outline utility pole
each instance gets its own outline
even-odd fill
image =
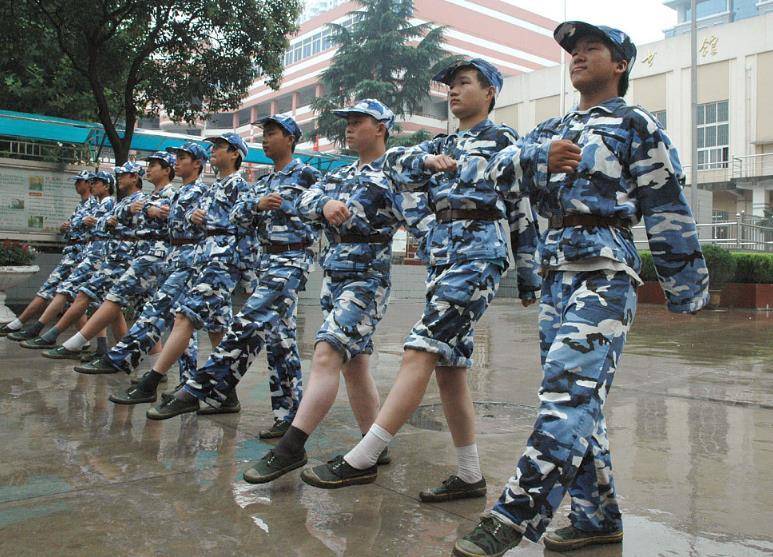
[[[560,70],[561,74],[560,79],[560,112],[562,118],[565,115],[566,111],[566,72],[565,51],[561,46],[560,51]],[[562,0],[562,17],[561,21],[566,21],[567,17],[566,0]]]
[[[697,116],[698,99],[697,92],[698,81],[697,76],[697,65],[698,61],[697,56],[697,0],[691,0],[691,114],[692,150],[691,158],[692,162],[690,172],[691,191],[690,200],[690,205],[697,224],[699,222],[698,179],[698,145]]]

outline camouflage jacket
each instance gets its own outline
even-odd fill
[[[106,196],[101,201],[97,201],[93,207],[93,211],[89,216],[93,217],[98,221],[90,229],[92,241],[90,249],[94,254],[102,257],[106,256],[109,248],[109,243],[113,236],[112,232],[106,225],[107,219],[111,217],[115,206],[115,198],[111,196]]]
[[[672,311],[691,312],[700,309],[707,301],[708,274],[699,243],[694,220],[682,190],[683,173],[676,150],[655,118],[642,108],[626,104],[622,98],[614,98],[585,111],[574,110],[561,119],[555,118],[542,123],[516,145],[503,150],[489,164],[486,174],[506,196],[528,193],[538,213],[547,218],[572,214],[589,214],[619,219],[633,226],[643,218],[658,275]],[[638,273],[642,265],[630,231],[615,227],[577,227],[546,230],[539,255],[545,268],[560,268],[562,264],[579,262],[592,258],[606,258],[628,266]],[[575,174],[548,174],[547,164],[550,140],[570,139],[582,147],[581,162]]]
[[[151,206],[158,207],[169,206],[175,194],[174,187],[170,183],[161,190],[143,196],[145,204],[140,212],[134,214],[127,208],[121,211],[120,222],[125,227],[123,231],[124,236],[135,240],[132,244],[132,256],[151,255],[162,258],[167,256],[168,248],[168,232],[165,221],[161,219],[153,219],[148,216],[147,209]]]
[[[405,224],[421,242],[434,222],[434,217],[426,204],[425,197],[401,193],[395,190],[382,171],[383,157],[357,169],[357,163],[339,169],[325,176],[302,195],[298,208],[304,218],[322,223],[329,243],[322,257],[322,267],[327,271],[365,271],[372,270],[383,273],[389,273],[392,253],[391,239],[398,228]],[[345,202],[352,216],[339,228],[330,224],[323,218],[323,206],[332,199]],[[390,241],[382,243],[343,243],[339,242],[341,234],[353,234],[370,236],[378,234],[389,236]]]
[[[63,238],[68,242],[73,243],[81,243],[91,240],[92,234],[91,228],[84,226],[83,219],[88,216],[94,214],[100,202],[93,196],[79,202],[69,220],[70,225]]]
[[[204,225],[198,227],[209,234],[197,245],[193,264],[200,267],[212,264],[227,266],[254,266],[254,251],[249,248],[256,239],[254,230],[235,225],[230,220],[230,214],[238,198],[249,190],[249,185],[238,171],[230,175],[219,179],[208,187],[198,206],[190,209],[187,214],[188,222],[193,211],[198,208],[207,212]],[[245,237],[248,241],[239,241]]]
[[[172,247],[167,260],[170,267],[179,268],[190,268],[193,264],[193,258],[196,244],[204,239],[205,235],[203,228],[193,225],[189,219],[189,215],[198,205],[209,187],[199,179],[192,182],[185,184],[175,191],[170,206],[170,211],[166,223],[169,238],[175,240],[193,240],[193,243],[184,244]]]
[[[256,228],[258,241],[263,245],[270,244],[289,244],[302,243],[313,244],[317,238],[317,231],[314,225],[301,218],[297,207],[301,197],[320,177],[320,172],[294,158],[287,166],[280,171],[271,173],[263,177],[251,187],[249,192],[238,200],[230,216],[232,222],[247,229]],[[275,264],[298,266],[308,269],[312,261],[310,250],[298,250],[275,255],[264,254],[259,265],[264,266],[269,262],[262,260],[269,259]],[[269,211],[258,210],[258,200],[271,193],[278,193],[283,199],[280,209]]]
[[[133,255],[135,247],[135,242],[131,241],[135,238],[134,217],[129,208],[134,202],[146,199],[146,194],[140,190],[124,197],[119,201],[115,205],[111,216],[115,218],[117,222],[114,227],[108,227],[112,232],[113,237],[110,243],[108,255],[111,259],[120,260],[127,259]]]
[[[484,175],[487,163],[497,152],[517,141],[517,133],[510,127],[496,124],[487,119],[468,130],[437,137],[413,147],[397,147],[387,151],[384,172],[399,190],[423,190],[428,193],[430,207],[436,212],[447,209],[471,209],[495,211],[508,221],[511,245],[515,259],[520,298],[531,299],[540,288],[541,282],[535,257],[538,241],[538,230],[529,201],[525,196],[503,196]],[[501,221],[457,220],[445,223],[435,223],[428,240],[429,260],[430,265],[444,265],[472,260],[484,259],[498,262],[504,267],[508,266],[506,229]],[[427,156],[444,154],[458,161],[456,174],[433,173],[423,167]]]

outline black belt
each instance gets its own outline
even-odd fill
[[[168,241],[169,237],[165,235],[155,234],[149,235],[144,235],[137,238],[137,241]]]
[[[350,234],[342,234],[337,237],[337,243],[356,243],[379,244],[387,244],[392,241],[392,237],[387,234],[377,234],[367,235],[348,233]]]
[[[174,238],[170,240],[171,246],[176,246],[189,245],[198,244],[200,240],[188,238]]]
[[[299,242],[295,243],[283,244],[278,243],[262,244],[261,246],[264,251],[269,254],[277,254],[305,249],[311,245],[310,243],[306,242]]]
[[[207,237],[216,236],[235,236],[235,232],[223,229],[214,229],[212,230],[208,230],[206,231],[206,235]]]
[[[571,215],[562,215],[550,217],[548,223],[550,229],[560,229],[578,226],[585,227],[615,227],[630,230],[630,223],[618,218],[587,214],[573,214]]]
[[[500,212],[495,210],[473,209],[445,209],[436,212],[436,220],[441,223],[445,223],[453,221],[463,220],[497,221],[505,217]]]

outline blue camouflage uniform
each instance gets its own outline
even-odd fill
[[[302,196],[299,210],[306,219],[323,223],[328,245],[320,258],[324,274],[320,300],[324,321],[316,336],[316,342],[326,342],[342,354],[346,361],[360,354],[370,354],[373,350],[372,336],[387,307],[391,286],[390,276],[393,235],[399,227],[407,225],[414,236],[423,241],[434,219],[426,204],[426,197],[399,193],[394,188],[383,174],[383,157],[359,168],[358,162],[329,174]],[[368,114],[392,127],[395,115],[379,101],[367,99],[359,102],[349,109],[338,111],[339,117],[353,112]],[[340,227],[329,224],[323,217],[323,207],[331,200],[344,201],[352,216]]]
[[[613,98],[587,110],[575,110],[563,117],[543,122],[517,145],[505,149],[490,162],[486,175],[505,196],[529,194],[538,212],[552,222],[542,239],[540,259],[544,275],[539,321],[541,357],[544,372],[538,417],[526,448],[492,513],[536,542],[541,536],[568,489],[572,502],[571,523],[584,532],[611,532],[623,529],[613,479],[606,426],[603,409],[636,310],[636,288],[641,263],[629,227],[643,218],[658,275],[672,312],[695,312],[707,302],[708,276],[692,215],[681,188],[683,175],[677,152],[657,120],[640,107],[628,105],[622,98]],[[582,148],[581,161],[574,174],[548,174],[547,160],[552,140],[570,138]],[[632,64],[636,49],[621,31],[592,28],[618,46]],[[568,51],[584,29],[570,21],[556,28],[556,38]],[[580,219],[602,219],[594,225],[570,225]]]
[[[296,341],[296,313],[298,294],[305,286],[314,255],[310,248],[316,239],[316,230],[308,223],[301,219],[297,207],[300,198],[319,178],[318,171],[294,159],[287,166],[260,179],[251,191],[237,202],[231,213],[231,222],[246,228],[256,227],[262,251],[258,267],[258,280],[256,288],[205,365],[188,382],[184,390],[215,407],[220,406],[228,394],[242,378],[263,347],[267,347],[272,409],[276,419],[292,422],[301,400],[302,392],[301,363]],[[278,193],[283,199],[280,209],[265,212],[258,209],[258,200],[271,193]],[[300,131],[292,118],[275,116],[271,118],[299,138]]]
[[[179,187],[171,201],[169,215],[166,222],[167,233],[173,245],[166,260],[166,273],[159,281],[163,283],[144,307],[128,333],[107,353],[112,365],[129,373],[138,366],[143,358],[156,344],[165,330],[170,327],[173,321],[173,309],[178,300],[186,294],[195,272],[193,263],[195,247],[205,237],[202,229],[193,225],[188,219],[188,215],[196,208],[209,187],[199,179]],[[197,348],[195,332],[186,351],[180,360],[180,379],[183,383],[196,370]]]
[[[470,129],[424,142],[417,146],[392,148],[387,152],[384,167],[385,175],[402,191],[426,191],[437,220],[427,240],[429,256],[426,302],[422,316],[406,338],[404,347],[439,354],[438,366],[472,366],[474,325],[481,318],[496,292],[503,272],[508,266],[507,237],[509,233],[516,264],[519,296],[523,300],[533,299],[539,290],[540,282],[535,257],[538,237],[532,209],[526,196],[505,198],[483,174],[487,163],[496,153],[515,142],[518,136],[513,129],[486,119]],[[435,81],[448,82],[459,67],[471,66],[480,69],[498,90],[501,85],[501,77],[495,68],[483,60],[475,59],[454,65],[435,76]],[[458,161],[455,174],[431,172],[423,167],[427,156],[443,154]],[[509,225],[509,231],[503,223],[505,219]]]
[[[107,196],[93,204],[93,212],[87,216],[91,216],[97,219],[97,223],[89,229],[91,240],[82,252],[82,258],[80,262],[71,273],[56,289],[56,294],[62,294],[73,300],[82,286],[98,272],[106,259],[109,243],[112,236],[106,226],[106,221],[112,214],[115,204],[115,199],[111,196]],[[115,184],[114,177],[107,172],[101,171],[95,175],[96,179]]]
[[[86,250],[91,238],[90,228],[84,226],[82,221],[87,216],[94,213],[99,202],[95,197],[91,196],[79,202],[69,220],[69,227],[64,235],[66,245],[62,253],[62,258],[46,280],[37,291],[36,296],[46,300],[51,300],[56,293],[57,288],[71,273],[83,259]],[[86,170],[73,177],[73,180],[89,180],[92,174]]]
[[[80,286],[79,290],[91,299],[93,304],[99,305],[113,285],[119,280],[130,265],[133,252],[133,221],[129,208],[132,203],[145,199],[145,194],[140,190],[124,197],[116,203],[111,214],[100,221],[97,226],[105,232],[112,235],[108,242],[105,256],[99,270]],[[116,226],[109,226],[108,221],[111,217],[117,220]]]

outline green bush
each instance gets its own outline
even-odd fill
[[[35,260],[35,250],[28,244],[16,241],[7,240],[0,243],[0,266],[24,266],[29,265]]]
[[[711,287],[717,288],[728,282],[759,284],[773,284],[773,253],[730,252],[716,246],[708,245],[702,247],[709,268]],[[642,261],[642,267],[640,275],[643,281],[658,281],[652,256],[649,251],[643,251],[639,253]],[[730,270],[734,270],[731,276]]]

